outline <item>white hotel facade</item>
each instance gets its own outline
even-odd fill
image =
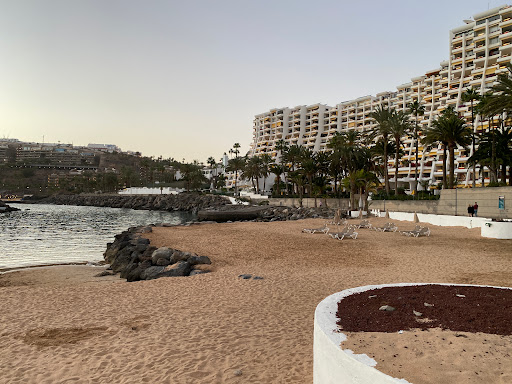
[[[481,94],[489,90],[496,82],[498,74],[506,72],[505,64],[511,62],[512,54],[512,6],[505,5],[474,15],[472,20],[464,20],[465,24],[450,31],[449,44],[449,60],[441,62],[439,67],[414,78],[410,82],[397,86],[396,91],[390,92],[382,92],[374,96],[364,96],[332,106],[320,104],[298,106],[291,108],[276,108],[255,116],[253,124],[253,139],[249,153],[250,157],[267,153],[276,158],[279,154],[275,147],[277,141],[282,139],[289,145],[297,144],[311,149],[316,152],[327,150],[327,144],[335,133],[351,130],[367,131],[375,127],[375,122],[370,117],[370,113],[380,106],[405,112],[411,102],[418,100],[425,106],[425,114],[418,118],[419,129],[430,126],[433,120],[448,106],[452,106],[471,123],[470,103],[462,103],[461,96],[471,86]],[[442,181],[442,147],[424,148],[420,142],[418,164],[419,182],[428,181],[431,185]],[[455,172],[459,186],[471,186],[474,176],[477,186],[489,182],[488,170],[476,168],[476,175],[472,175],[472,167],[467,165],[467,159],[473,154],[459,147],[455,152]],[[398,184],[408,189],[412,189],[414,180],[415,164],[415,142],[412,134],[403,138],[404,155],[400,160],[400,166],[398,172]],[[388,164],[391,183],[395,184],[395,170],[394,159],[390,159]],[[488,122],[476,120],[475,131],[488,129]]]

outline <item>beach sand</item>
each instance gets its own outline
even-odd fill
[[[128,283],[113,277],[92,277],[102,269],[80,266],[27,270],[0,275],[0,383],[59,383],[64,382],[105,383],[312,383],[314,311],[318,303],[328,295],[349,288],[363,285],[405,282],[440,282],[512,286],[512,241],[480,238],[480,229],[452,228],[431,226],[431,237],[415,238],[360,229],[357,240],[334,240],[324,235],[300,233],[303,228],[323,226],[324,220],[311,219],[292,222],[203,224],[186,227],[157,228],[147,236],[153,245],[166,246],[210,256],[215,272],[197,276]],[[468,382],[481,383],[471,360],[459,359],[457,370],[471,378]],[[510,358],[512,339],[504,338],[504,351],[495,352],[502,367]],[[473,335],[473,347],[484,353],[487,349],[479,335]],[[421,383],[454,383],[452,375],[445,381],[437,376]],[[262,280],[244,280],[237,277],[241,274],[261,275]],[[415,223],[395,221],[401,229],[412,229]],[[438,352],[448,358],[451,351],[447,346]],[[390,219],[371,219],[375,225],[381,225]],[[383,362],[396,363],[396,359],[385,358]],[[481,371],[495,368],[483,367]]]

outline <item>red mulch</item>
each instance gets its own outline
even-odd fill
[[[342,330],[353,332],[397,332],[401,330],[439,328],[462,332],[479,332],[491,334],[506,335],[512,335],[512,290],[485,287],[446,286],[436,285],[425,285],[421,286],[388,287],[366,291],[361,293],[351,295],[341,300],[338,304],[337,316],[339,320],[337,323]],[[379,310],[383,305],[388,305],[397,309],[391,312]],[[413,311],[421,312],[422,316],[416,316]],[[424,303],[433,304],[433,306],[425,306]],[[463,295],[466,297],[459,297],[455,295]]]

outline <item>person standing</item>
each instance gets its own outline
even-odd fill
[[[474,206],[470,204],[469,204],[467,209],[468,215],[469,217],[473,217],[474,211]]]
[[[478,207],[478,205],[476,201],[475,204],[473,206],[474,216],[477,217]]]

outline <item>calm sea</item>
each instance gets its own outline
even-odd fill
[[[190,220],[194,218],[191,214],[182,212],[168,212],[92,207],[49,205],[39,204],[35,205],[13,204],[8,204],[22,210],[0,215],[0,269],[53,264],[103,260],[103,253],[106,248],[106,243],[114,241],[114,236],[130,227],[158,223],[166,223],[179,224]]]

